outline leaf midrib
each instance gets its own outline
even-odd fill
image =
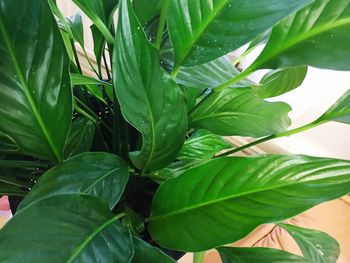
[[[4,38],[5,44],[10,56],[12,59],[13,64],[18,75],[19,79],[21,83],[21,87],[24,92],[26,97],[33,112],[34,116],[37,121],[42,132],[48,143],[58,162],[62,163],[62,158],[53,141],[48,132],[47,128],[44,123],[42,118],[32,97],[30,92],[29,87],[24,77],[24,75],[20,68],[18,61],[12,46],[7,32],[5,28],[4,23],[2,19],[2,16],[0,14],[0,31],[2,34]]]
[[[205,115],[201,117],[197,118],[194,118],[190,121],[193,123],[200,121],[207,120],[205,119],[210,119],[214,118],[214,119],[222,117],[229,117],[244,116],[257,118],[264,119],[269,118],[269,117],[262,115],[255,114],[244,112],[223,112],[221,113],[217,113],[209,115]]]
[[[254,71],[258,69],[262,65],[268,61],[274,58],[283,52],[289,49],[295,45],[298,45],[299,43],[316,36],[323,33],[327,32],[329,30],[335,29],[339,27],[346,26],[344,25],[350,24],[350,18],[343,18],[330,23],[324,24],[324,26],[317,27],[300,35],[288,44],[284,46],[276,51],[271,53],[271,56],[267,55],[267,57],[258,62],[260,63],[255,64],[254,62],[251,67],[249,67],[250,71]]]
[[[231,195],[219,198],[214,200],[201,203],[187,207],[182,208],[175,211],[152,217],[150,217],[149,221],[155,221],[160,220],[163,218],[169,217],[187,212],[193,210],[198,209],[218,203],[220,203],[233,199],[263,192],[282,188],[289,187],[308,182],[320,181],[328,178],[321,178],[323,179],[313,180],[304,180],[294,183],[295,182],[289,183],[277,184],[273,186],[267,187],[263,187],[258,189],[254,189],[236,194]],[[341,165],[343,166],[338,166],[336,167],[337,169],[342,168],[349,168],[349,165]],[[317,171],[319,172],[323,169],[319,170]]]
[[[71,256],[67,259],[66,263],[73,263],[76,258],[93,239],[101,232],[115,222],[120,218],[120,215],[116,215],[116,216],[107,221],[94,230],[93,231],[93,232],[89,234],[81,244],[76,248]]]
[[[201,36],[204,31],[206,30],[209,25],[216,17],[223,8],[227,5],[229,0],[223,0],[220,6],[219,4],[216,10],[214,9],[212,14],[209,16],[203,25],[202,28],[199,29],[197,34],[192,36],[190,44],[184,54],[181,56],[174,69],[173,72],[177,72],[179,68],[188,56],[190,53],[190,52]]]

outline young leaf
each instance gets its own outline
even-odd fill
[[[177,85],[159,65],[159,59],[157,50],[148,41],[133,13],[130,0],[122,0],[120,6],[120,11],[114,56],[114,76],[116,93],[124,116],[132,125],[142,133],[143,137],[143,142],[142,149],[138,152],[131,153],[131,158],[134,164],[139,168],[145,170],[155,170],[163,167],[175,159],[184,141],[187,128],[187,109],[185,100]]]
[[[95,125],[88,119],[84,117],[79,117],[73,121],[69,136],[65,148],[64,153],[65,159],[71,157],[80,153],[86,152],[90,150],[92,144],[95,131]]]
[[[83,153],[72,158],[55,167],[44,174],[38,181],[31,191],[21,203],[19,209],[23,210],[34,203],[52,196],[71,194],[78,194],[91,195],[101,198],[112,209],[119,200],[123,192],[128,181],[129,174],[127,166],[122,159],[115,155],[106,153]],[[105,187],[107,185],[110,187]]]
[[[168,14],[168,27],[171,39],[174,46],[175,56],[175,69],[178,69],[180,65],[188,66],[192,66],[205,63],[222,56],[231,51],[247,43],[270,28],[272,26],[285,17],[313,1],[307,0],[282,1],[278,0],[221,0],[213,1],[191,0],[170,0],[170,6]]]
[[[136,237],[133,238],[134,244],[134,248],[135,252],[132,260],[131,263],[175,263],[177,262],[165,254],[160,250],[157,248],[150,245],[144,241]]]
[[[336,240],[324,232],[308,229],[286,224],[278,223],[277,225],[287,231],[291,235],[298,245],[302,252],[304,257],[308,259],[313,262],[324,263],[336,263],[339,256],[340,250],[339,245]]]
[[[34,204],[30,209],[26,209],[16,214],[5,226],[0,232],[0,262],[20,262],[24,260],[27,263],[70,262],[99,262],[102,257],[104,262],[110,262],[121,263],[130,262],[133,255],[133,247],[132,238],[128,230],[120,224],[119,219],[120,216],[112,214],[106,206],[97,198],[90,196],[77,194],[73,195],[65,195],[50,197]]]
[[[113,37],[108,28],[113,15],[115,9],[118,4],[118,0],[97,0],[93,1],[81,0],[73,0],[74,3],[91,19],[94,24],[100,31],[104,36],[109,43],[114,43]]]
[[[350,90],[348,90],[337,102],[320,117],[316,122],[320,123],[330,121],[335,121],[343,123],[350,124]]]
[[[190,126],[194,128],[201,128],[206,129],[215,134],[227,136],[231,135],[235,135],[255,137],[259,137],[286,130],[290,124],[290,120],[287,114],[291,109],[289,105],[279,102],[267,102],[256,96],[252,90],[247,88],[242,88],[236,89],[228,88],[219,92],[215,92],[208,97],[193,110],[189,116]]]
[[[76,15],[72,16],[67,19],[67,23],[69,26],[72,33],[74,40],[78,42],[83,49],[84,47],[84,33],[82,19],[81,15],[78,12]]]
[[[90,28],[92,34],[94,45],[94,52],[98,68],[101,68],[102,63],[102,59],[104,51],[105,45],[105,40],[102,34],[95,25],[92,25]]]
[[[339,70],[350,70],[350,46],[346,43],[350,43],[350,36],[348,33],[350,29],[350,2],[347,0],[316,0],[314,3],[302,9],[294,15],[289,17],[283,21],[273,29],[271,36],[265,48],[259,57],[253,64],[250,69],[253,70],[264,68],[290,67],[302,65],[309,65],[314,67]]]
[[[240,72],[225,58],[223,57],[208,63],[192,67],[181,67],[180,71],[176,78],[176,82],[179,84],[190,87],[202,89],[211,89],[217,87],[231,79],[235,76],[239,75]],[[242,80],[242,81],[231,86],[232,87],[248,87],[258,85],[248,80]]]
[[[25,0],[21,1],[3,1],[0,6],[0,92],[0,131],[10,136],[24,152],[43,158],[51,159],[61,162],[63,158],[63,148],[69,132],[72,114],[72,98],[69,75],[69,59],[59,31],[54,18],[46,1]]]
[[[307,72],[307,66],[299,66],[301,67],[296,67],[280,69],[270,72],[264,76],[260,82],[260,87],[256,87],[256,91],[259,96],[263,98],[269,98],[281,95],[290,91],[300,86],[303,82],[306,76]]]
[[[223,263],[248,263],[252,262],[267,263],[311,263],[315,261],[310,261],[305,258],[292,254],[282,250],[267,248],[250,248],[228,247],[221,247],[216,249],[219,253]]]
[[[156,193],[153,202],[149,230],[154,240],[165,247],[182,251],[202,251],[233,242],[242,238],[258,226],[262,224],[280,221],[296,215],[320,203],[340,197],[350,192],[350,161],[302,156],[264,155],[266,156],[217,158],[202,165],[186,171],[179,176],[162,184]],[[179,236],[185,237],[179,240]]]
[[[178,159],[183,160],[194,160],[199,159],[197,160],[209,159],[213,157],[214,155],[222,150],[234,147],[230,143],[226,141],[221,137],[211,133],[205,130],[196,130],[190,138],[186,140],[178,156]]]

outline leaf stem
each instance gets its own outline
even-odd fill
[[[327,121],[319,121],[317,120],[313,122],[308,124],[288,131],[282,132],[267,136],[255,141],[242,146],[223,153],[216,156],[214,157],[216,158],[230,155],[241,151],[251,147],[262,143],[270,140],[283,137],[288,136],[305,131],[311,129],[320,125],[326,122]]]
[[[205,252],[196,252],[198,253],[194,253],[193,256],[193,263],[204,263],[205,257]]]
[[[163,32],[165,27],[166,20],[166,16],[169,6],[170,1],[168,0],[163,0],[163,3],[160,18],[158,26],[158,28],[155,42],[155,46],[158,50],[160,49],[163,36]]]

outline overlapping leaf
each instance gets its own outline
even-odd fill
[[[142,133],[143,137],[143,142],[142,149],[138,152],[131,153],[131,158],[134,164],[139,168],[145,170],[155,170],[163,167],[175,159],[181,147],[184,140],[187,127],[187,110],[185,100],[177,85],[159,65],[159,59],[157,50],[148,41],[133,13],[130,0],[122,0],[120,6],[120,12],[118,26],[118,31],[114,53],[114,76],[116,93],[124,116],[132,125]]]
[[[11,137],[22,150],[33,155],[62,162],[64,145],[69,132],[72,114],[72,98],[69,75],[69,59],[54,18],[46,1],[26,0],[22,1],[3,1],[0,6],[0,86],[0,131]]]
[[[267,156],[217,158],[193,169],[188,170],[179,176],[162,184],[155,194],[150,221],[149,230],[153,238],[162,245],[168,248],[184,251],[202,251],[241,239],[254,229],[261,224],[279,221],[289,218],[325,201],[337,198],[350,192],[350,161],[302,156],[266,155]]]
[[[260,68],[271,68],[286,67],[304,65],[309,65],[314,67],[339,70],[350,70],[350,48],[348,44],[350,41],[350,36],[348,33],[350,29],[350,2],[347,0],[316,0],[314,3],[304,8],[295,14],[286,19],[274,28],[267,44],[265,48],[257,60],[255,61],[250,69],[253,70]]]

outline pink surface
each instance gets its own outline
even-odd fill
[[[6,196],[2,196],[4,197],[0,198],[0,211],[6,211],[10,210],[8,199],[8,197]]]

